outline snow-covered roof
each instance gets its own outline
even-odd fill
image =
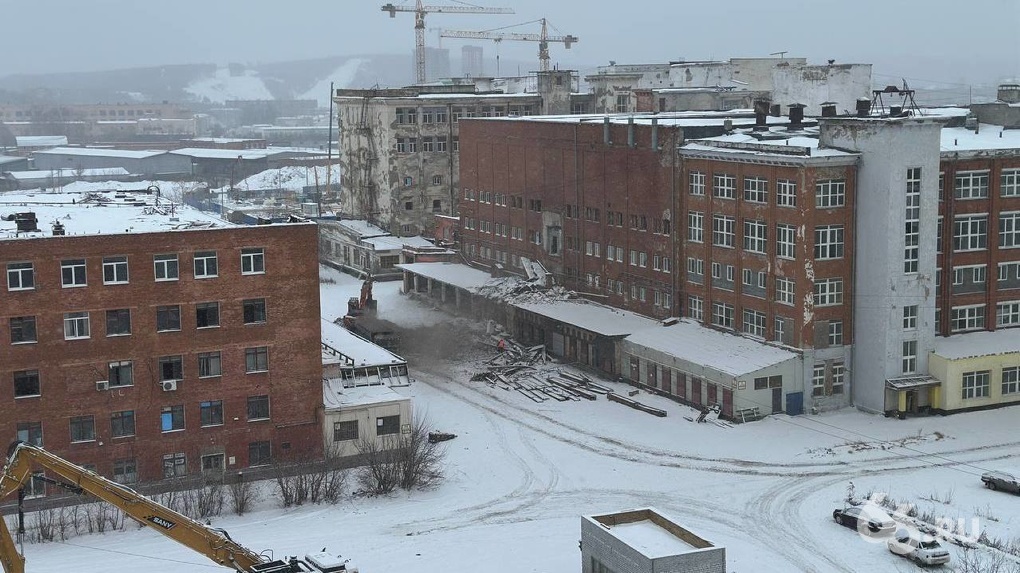
[[[339,220],[338,225],[358,235],[360,239],[389,235],[388,232],[364,220],[356,219]]]
[[[143,159],[165,154],[168,152],[164,151],[155,151],[127,150],[108,148],[61,147],[35,152],[38,155],[65,155],[95,157],[110,157],[134,159]]]
[[[626,338],[626,342],[663,352],[689,362],[693,362],[734,377],[745,375],[796,358],[795,353],[734,334],[730,334],[705,327],[694,321],[687,319],[683,319],[670,326],[661,326],[637,331]]]
[[[340,379],[328,379],[323,381],[323,401],[326,411],[330,410],[377,404],[389,403],[409,400],[409,398],[401,395],[385,385],[381,384],[344,388]]]
[[[10,163],[21,162],[26,161],[26,158],[17,156],[12,156],[0,155],[0,165]]]
[[[698,127],[723,126],[728,119],[736,127],[754,125],[753,110],[736,109],[724,112],[673,112],[655,113],[591,114],[547,115],[519,117],[509,116],[494,118],[470,118],[470,120],[503,121],[532,121],[562,123],[583,123],[602,124],[607,118],[613,125],[628,124],[631,120],[638,125],[651,125],[653,118],[660,127]],[[789,123],[789,119],[785,117],[766,116],[768,125],[785,125]]]
[[[16,136],[15,140],[17,147],[51,147],[64,146],[68,145],[68,141],[67,136],[53,135],[47,136]]]
[[[1020,154],[1020,130],[1006,129],[1001,126],[986,124],[979,124],[977,132],[963,127],[947,127],[942,129],[940,150],[944,156],[957,152],[990,151],[995,150],[1015,150]]]
[[[781,128],[765,132],[770,139],[761,140],[755,137],[753,132],[741,131],[720,136],[691,140],[680,147],[682,151],[709,153],[737,154],[761,156],[780,156],[784,157],[799,156],[803,157],[852,158],[860,154],[829,148],[820,148],[815,129],[808,129],[789,132]]]
[[[52,225],[56,222],[62,223],[66,235],[125,234],[179,230],[232,227],[237,226],[212,215],[183,204],[174,204],[162,199],[157,207],[155,194],[124,191],[62,192],[47,192],[31,191],[0,194],[0,217],[22,212],[35,212],[40,232],[16,233],[15,221],[0,221],[0,239],[52,237]],[[134,183],[144,187],[145,183]]]
[[[936,337],[934,354],[943,358],[950,360],[1014,353],[1020,353],[1020,330],[1014,329],[998,329],[1000,330],[957,334],[947,337]]]
[[[356,335],[339,325],[326,318],[321,318],[321,336],[322,342],[354,360],[354,367],[397,364],[406,363],[404,359],[391,352]],[[343,361],[334,355],[323,350],[323,363],[342,363]]]
[[[256,160],[266,158],[274,153],[265,149],[253,150],[237,150],[205,148],[184,148],[175,150],[169,152],[173,154],[186,156],[194,158],[213,159],[229,159]]]
[[[478,270],[464,264],[443,262],[434,262],[430,263],[411,263],[394,265],[398,268],[447,284],[470,291],[475,291],[492,279],[488,272]]]
[[[269,169],[250,176],[234,184],[235,188],[247,190],[282,189],[294,191],[301,191],[307,186],[315,186],[317,181],[320,186],[325,187],[327,180],[327,166],[308,167],[304,166],[285,166],[279,168]],[[329,177],[330,185],[336,185],[340,182],[342,170],[340,165],[333,165]],[[228,190],[229,184],[213,190],[214,193]]]
[[[21,181],[38,180],[42,180],[54,178],[73,177],[126,176],[130,174],[127,170],[121,167],[115,167],[111,168],[73,169],[67,168],[52,170],[13,171],[6,173],[10,178]]]
[[[386,236],[374,237],[368,238],[361,240],[366,244],[372,246],[374,251],[384,251],[401,250],[404,246],[415,247],[433,247],[434,244],[420,236],[404,237]]]
[[[569,301],[531,301],[514,303],[515,307],[604,336],[623,336],[653,327],[659,323],[654,320],[626,311],[583,300],[571,300]]]

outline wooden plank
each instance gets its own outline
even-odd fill
[[[575,386],[572,386],[565,382],[554,377],[546,378],[549,382],[558,386],[580,398],[584,398],[591,401],[597,400],[594,394],[581,389]]]
[[[667,417],[667,412],[666,411],[643,404],[612,392],[606,395],[609,400],[623,404],[635,409],[660,417]]]

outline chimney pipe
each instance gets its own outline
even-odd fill
[[[657,117],[653,117],[651,120],[652,131],[651,132],[651,145],[653,150],[659,150],[658,137],[658,124]]]
[[[857,117],[861,118],[865,118],[870,117],[871,107],[871,100],[865,97],[862,97],[857,99],[856,105]]]
[[[754,131],[763,131],[767,130],[767,116],[770,110],[770,102],[767,100],[755,100],[754,104],[755,122]]]
[[[796,103],[789,106],[789,118],[790,122],[789,127],[792,129],[798,129],[803,126],[804,111],[805,105],[803,104]]]
[[[631,149],[635,147],[635,130],[634,117],[630,116],[628,119],[628,145]]]
[[[603,134],[604,144],[608,146],[612,144],[610,137],[610,119],[607,115],[604,119],[603,130]]]
[[[821,117],[836,117],[837,113],[836,111],[837,107],[835,103],[831,102],[826,102],[821,104]]]
[[[781,104],[772,104],[770,107],[769,115],[776,117],[782,117],[781,110]]]
[[[903,110],[902,106],[890,106],[890,117],[898,117],[902,114]]]

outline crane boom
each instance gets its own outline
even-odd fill
[[[242,573],[294,573],[313,570],[309,565],[295,559],[288,561],[269,561],[259,554],[233,541],[225,531],[207,526],[156,502],[127,487],[67,461],[39,447],[17,442],[12,447],[0,478],[0,500],[18,490],[32,479],[34,466],[67,481],[61,486],[79,493],[86,493],[115,506],[137,522],[153,529],[221,565]],[[4,521],[0,516],[0,562],[5,573],[24,573],[24,558],[19,552]]]
[[[547,19],[541,18],[541,32],[537,34],[532,33],[452,30],[444,30],[440,31],[440,37],[474,39],[489,39],[499,42],[504,40],[519,41],[530,41],[539,42],[539,58],[541,71],[548,71],[550,57],[548,49],[548,42],[563,43],[566,49],[570,49],[574,43],[578,42],[578,36],[568,35],[548,36]]]
[[[514,10],[510,8],[493,8],[477,6],[459,5],[444,5],[440,6],[424,5],[422,0],[416,0],[415,6],[400,6],[389,3],[382,6],[381,10],[389,13],[391,18],[395,18],[397,12],[410,12],[415,14],[415,37],[416,41],[415,54],[416,83],[420,85],[426,83],[425,44],[425,14],[430,13],[473,14],[513,14]]]

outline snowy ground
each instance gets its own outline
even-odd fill
[[[579,515],[653,505],[715,543],[726,546],[729,572],[814,572],[913,571],[916,566],[834,524],[830,512],[841,505],[851,479],[859,496],[872,489],[921,505],[927,504],[952,517],[976,518],[991,536],[1020,537],[1020,498],[982,488],[978,475],[989,468],[1015,472],[1020,443],[1013,436],[1020,427],[1015,409],[900,421],[847,410],[818,416],[776,417],[731,428],[689,422],[690,409],[642,392],[635,399],[668,410],[667,418],[658,418],[605,400],[536,404],[519,393],[468,381],[490,350],[474,346],[464,324],[398,294],[399,283],[375,283],[380,316],[424,333],[408,357],[416,383],[402,391],[413,397],[416,413],[426,413],[437,428],[459,435],[448,444],[447,479],[439,489],[377,498],[356,498],[335,506],[316,506],[282,510],[267,504],[243,518],[225,515],[213,523],[254,549],[273,548],[278,556],[327,549],[350,558],[364,572],[468,573],[579,572]],[[70,542],[26,546],[29,573],[70,570],[80,573],[106,573],[115,558],[119,571],[193,573],[218,570],[201,557],[148,530],[74,538]],[[331,320],[345,311],[347,298],[357,294],[360,281],[326,270],[338,283],[323,285],[322,315]],[[951,502],[924,501],[930,496]]]

